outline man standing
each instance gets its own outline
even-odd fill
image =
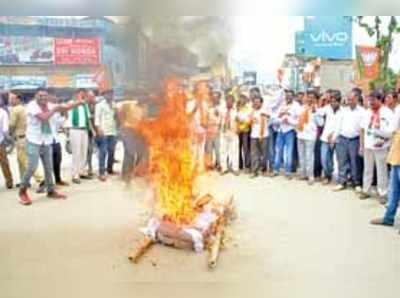
[[[211,106],[209,108],[207,112],[207,124],[206,135],[205,152],[205,156],[206,170],[216,169],[217,171],[221,171],[220,151],[221,141],[221,136],[220,132],[222,119],[221,116],[222,115],[220,107],[221,93],[219,92],[214,92],[212,96]]]
[[[323,112],[321,109],[318,115],[325,123],[322,135],[321,136],[321,162],[323,170],[324,178],[322,184],[327,185],[332,181],[333,174],[334,168],[334,153],[335,143],[334,134],[337,130],[337,126],[339,123],[341,111],[341,93],[338,91],[332,92],[331,97],[330,104],[323,108]]]
[[[228,95],[226,99],[226,108],[223,115],[222,120],[222,141],[221,164],[222,170],[221,174],[225,175],[230,172],[235,175],[239,175],[239,161],[238,157],[239,141],[237,133],[237,127],[236,118],[237,112],[234,106],[234,98],[232,95]]]
[[[345,189],[348,182],[348,175],[350,171],[351,179],[356,192],[361,192],[361,188],[362,172],[359,159],[360,147],[360,138],[362,123],[364,118],[365,110],[359,105],[360,97],[357,91],[354,90],[349,93],[347,106],[343,108],[335,136],[336,146],[336,152],[337,154],[339,171],[338,184],[334,189],[334,191],[340,191]]]
[[[116,144],[117,130],[117,113],[116,106],[114,100],[113,92],[114,91],[110,90],[103,93],[104,98],[101,102],[96,105],[95,114],[95,124],[97,137],[96,142],[98,146],[99,150],[99,178],[102,182],[106,181],[106,172],[110,175],[114,175],[115,173],[113,169],[114,161],[114,157]],[[106,163],[106,158],[107,160],[107,166]]]
[[[22,100],[21,95],[15,92],[9,92],[9,101],[11,106],[10,121],[10,134],[16,141],[16,148],[18,167],[19,167],[20,181],[22,181],[25,172],[28,166],[28,158],[26,150],[26,141],[27,119],[26,110],[21,101]],[[33,176],[38,185],[44,185],[43,178],[38,173],[38,171],[36,171]]]
[[[97,91],[90,90],[87,94],[87,102],[89,109],[89,115],[91,128],[89,132],[88,153],[87,159],[88,169],[88,175],[91,179],[93,176],[93,156],[95,145],[95,122],[95,111],[96,105],[99,100],[98,94]]]
[[[8,134],[9,130],[9,117],[8,113],[4,109],[0,107],[0,164],[6,182],[6,186],[9,190],[13,188],[13,181],[8,159],[6,149],[5,143],[5,139]]]
[[[30,180],[37,168],[40,157],[44,168],[45,176],[45,184],[47,191],[47,197],[55,199],[65,199],[66,196],[57,192],[55,188],[53,177],[52,156],[52,151],[53,135],[55,127],[54,122],[55,121],[54,114],[58,112],[66,111],[83,103],[77,102],[68,106],[54,105],[48,102],[48,94],[46,90],[42,88],[38,88],[35,95],[35,99],[27,105],[27,127],[26,136],[27,142],[28,166],[22,180],[19,195],[20,204],[27,205],[33,204],[27,192],[30,185]]]
[[[260,170],[266,176],[267,164],[267,153],[268,121],[268,116],[266,110],[263,109],[263,99],[260,97],[255,97],[253,100],[253,110],[250,117],[251,125],[251,152],[252,170],[252,174],[251,178],[257,178]]]
[[[299,123],[297,129],[297,138],[299,161],[300,168],[299,169],[299,178],[302,180],[308,180],[309,185],[314,184],[315,176],[314,178],[315,152],[315,147],[317,136],[317,118],[316,109],[317,97],[316,93],[312,91],[308,91],[304,99],[304,103],[302,107],[302,112],[299,119]]]
[[[239,99],[236,119],[237,123],[239,143],[239,169],[244,171],[245,173],[249,173],[251,168],[250,135],[250,131],[251,127],[250,120],[251,108],[248,103],[249,101],[247,97],[242,94]]]
[[[396,110],[396,119],[395,126],[396,130],[392,139],[392,144],[389,152],[387,161],[391,166],[390,180],[389,184],[388,199],[388,205],[387,209],[383,218],[379,218],[371,220],[371,224],[378,225],[393,226],[395,222],[395,219],[400,199],[400,127],[399,123],[400,115],[400,110]]]
[[[286,101],[277,114],[277,118],[273,121],[279,125],[277,138],[276,143],[275,153],[274,172],[272,175],[272,177],[278,176],[281,168],[282,159],[284,163],[285,174],[288,179],[291,179],[292,175],[293,167],[293,153],[296,140],[296,135],[295,128],[297,127],[301,111],[301,107],[298,102],[294,101],[294,92],[291,90],[287,90],[285,96]]]
[[[71,143],[72,159],[72,182],[76,184],[81,184],[81,179],[89,179],[85,170],[87,157],[88,153],[88,135],[90,128],[89,113],[89,109],[87,103],[80,105],[69,111],[67,127],[69,128],[69,134]],[[79,89],[76,94],[74,102],[82,101],[86,101],[86,91],[82,89]]]
[[[386,201],[388,182],[388,169],[386,161],[390,145],[390,138],[391,138],[395,128],[395,117],[393,112],[387,107],[383,105],[384,96],[379,92],[376,91],[371,93],[368,98],[369,102],[369,107],[365,114],[362,130],[360,147],[363,152],[364,160],[363,191],[360,195],[360,199],[366,199],[370,197],[370,193],[373,180],[374,171],[374,167],[376,167],[377,173],[377,188],[381,203],[385,205]]]
[[[61,186],[68,186],[69,184],[61,179],[61,173],[62,151],[61,141],[59,135],[59,131],[64,124],[67,119],[60,113],[58,112],[54,114],[54,123],[53,136],[52,151],[53,171],[56,185]],[[49,103],[56,105],[58,102],[54,89],[49,89],[48,92],[49,99]]]

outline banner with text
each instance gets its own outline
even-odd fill
[[[99,38],[85,39],[75,39],[55,38],[55,65],[96,65],[100,64],[100,52],[101,42]]]

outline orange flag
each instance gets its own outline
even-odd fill
[[[93,80],[93,81],[97,83],[99,87],[99,93],[112,89],[111,81],[108,74],[106,67],[103,64],[96,72],[94,75]]]

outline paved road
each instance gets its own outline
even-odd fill
[[[234,192],[241,218],[230,228],[228,246],[221,256],[217,269],[213,272],[206,270],[206,256],[155,246],[137,266],[130,264],[126,257],[129,250],[137,244],[141,237],[137,229],[145,223],[151,194],[145,182],[137,179],[129,189],[116,179],[103,184],[93,181],[64,189],[70,198],[65,202],[53,201],[35,195],[36,201],[30,208],[17,205],[15,191],[5,191],[0,180],[0,297],[8,298],[79,297],[155,297],[168,294],[178,297],[214,296],[223,297],[346,297],[352,298],[395,297],[400,289],[400,237],[395,229],[368,226],[369,219],[382,213],[384,209],[375,200],[360,202],[352,192],[332,193],[329,188],[318,185],[311,187],[302,182],[265,178],[251,180],[246,177],[222,177],[212,175],[201,179],[199,186],[222,198]]]

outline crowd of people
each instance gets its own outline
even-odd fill
[[[393,225],[400,195],[400,177],[398,173],[400,148],[398,132],[400,128],[400,109],[397,93],[374,91],[365,95],[360,88],[354,88],[346,95],[338,90],[328,90],[321,94],[315,90],[296,93],[292,90],[284,90],[281,95],[274,98],[264,94],[257,86],[246,92],[241,92],[239,88],[229,90],[223,93],[210,91],[209,100],[201,100],[195,96],[187,112],[193,117],[194,127],[194,150],[198,165],[208,170],[217,170],[223,175],[230,173],[237,175],[249,175],[250,178],[265,177],[273,178],[281,175],[289,180],[296,179],[307,182],[310,186],[318,182],[326,186],[331,185],[333,191],[337,192],[352,188],[361,200],[376,196],[382,204],[388,206],[385,218],[372,220],[373,224]]]
[[[15,186],[19,188],[19,202],[23,205],[32,205],[32,200],[28,192],[33,177],[38,186],[37,193],[47,193],[48,198],[59,199],[66,199],[65,195],[58,191],[56,187],[66,187],[70,185],[62,176],[61,165],[64,153],[61,138],[61,133],[65,133],[67,137],[65,149],[73,156],[70,167],[71,179],[72,184],[81,184],[83,180],[90,180],[94,178],[93,163],[93,155],[96,146],[98,153],[98,179],[103,182],[107,180],[107,176],[119,174],[114,171],[116,145],[119,129],[123,130],[122,111],[127,109],[131,105],[137,105],[133,102],[124,104],[119,110],[115,104],[112,90],[105,91],[100,95],[94,91],[81,89],[77,90],[72,100],[66,103],[61,103],[53,90],[38,88],[34,97],[28,104],[23,103],[21,94],[12,91],[3,95],[0,110],[0,162],[7,188],[11,189]],[[122,175],[125,177],[129,176],[140,161],[136,153],[143,155],[143,147],[137,148],[141,137],[137,136],[135,144],[125,146],[124,162]],[[14,143],[16,151],[20,182],[14,185],[14,178],[11,170],[6,148],[8,143]],[[123,143],[134,135],[134,131],[124,134]],[[38,168],[40,159],[43,166],[44,178]]]
[[[365,96],[360,89],[355,88],[345,95],[338,90],[328,90],[321,94],[313,90],[296,93],[291,90],[281,90],[276,97],[267,96],[256,86],[245,92],[238,87],[222,91],[215,91],[205,82],[198,84],[187,100],[186,112],[192,123],[193,156],[200,171],[217,171],[221,174],[247,175],[251,178],[284,176],[289,180],[296,179],[305,181],[310,185],[320,182],[324,185],[332,185],[332,191],[341,191],[347,188],[353,189],[362,200],[376,195],[382,204],[388,204],[385,218],[372,220],[372,224],[393,225],[400,195],[400,107],[397,93],[374,91]],[[21,96],[16,92],[8,93],[8,106],[3,104],[0,114],[0,163],[8,189],[14,186],[5,145],[8,138],[14,138],[20,175],[19,200],[22,205],[29,205],[33,202],[28,193],[32,178],[38,183],[39,191],[46,192],[49,198],[66,199],[54,186],[66,187],[68,183],[62,178],[61,165],[63,154],[59,135],[62,130],[68,135],[68,148],[72,155],[71,170],[71,182],[77,184],[94,177],[92,160],[94,148],[98,148],[98,179],[104,183],[109,175],[114,175],[115,151],[118,138],[122,139],[124,146],[123,176],[128,180],[132,178],[133,169],[146,162],[147,154],[144,139],[132,129],[130,119],[142,109],[132,109],[129,102],[118,109],[115,104],[112,91],[106,91],[99,95],[94,91],[78,90],[70,102],[60,103],[52,90],[38,88],[35,98],[26,105],[21,102]],[[39,160],[43,163],[44,179],[37,170]]]

